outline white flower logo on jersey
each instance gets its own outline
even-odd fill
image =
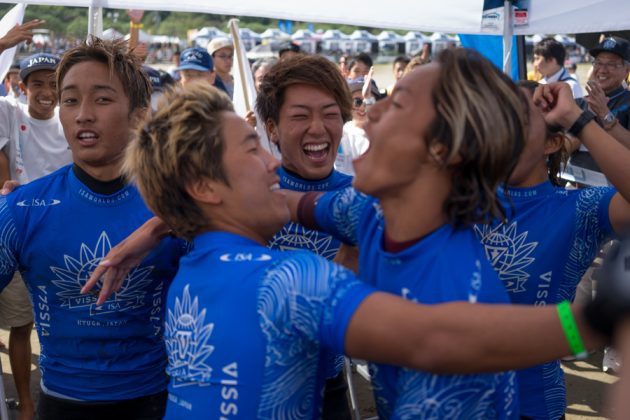
[[[269,247],[273,249],[285,250],[308,250],[326,259],[332,260],[338,251],[338,245],[334,243],[330,235],[321,233],[317,231],[308,229],[299,224],[293,223],[289,223],[283,227],[281,231],[275,235],[269,243]]]
[[[148,278],[153,270],[154,266],[140,267],[131,270],[125,279],[120,290],[114,294],[101,306],[96,305],[97,295],[80,295],[80,290],[85,284],[94,270],[111,249],[111,244],[107,234],[104,230],[99,237],[93,251],[86,243],[81,244],[78,259],[68,255],[64,255],[65,267],[50,267],[51,271],[58,277],[51,282],[62,290],[56,294],[62,301],[61,306],[73,309],[82,309],[89,307],[91,316],[114,312],[123,311],[141,307],[145,304],[146,287],[152,280]]]
[[[201,386],[210,385],[209,380],[213,369],[205,363],[215,347],[208,343],[214,327],[214,323],[204,324],[206,309],[199,311],[199,305],[197,296],[192,301],[189,291],[189,285],[186,285],[183,291],[182,299],[176,298],[174,312],[169,309],[166,323],[165,340],[169,362],[167,372],[175,381],[174,386],[183,386],[196,384]]]
[[[475,225],[475,231],[484,246],[486,255],[489,260],[503,282],[508,292],[516,293],[525,291],[525,284],[530,276],[525,269],[536,259],[530,256],[538,244],[537,242],[526,243],[528,232],[517,234],[517,223],[515,222],[509,225],[501,224],[493,228],[488,225]]]

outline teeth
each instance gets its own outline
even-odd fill
[[[309,144],[305,146],[304,145],[304,150],[312,152],[315,152],[323,150],[327,148],[328,148],[328,144],[324,143],[320,144]]]
[[[39,103],[43,105],[48,106],[52,105],[53,101],[44,101],[40,100]]]
[[[94,133],[90,133],[86,132],[87,133],[81,133],[78,137],[81,139],[89,139],[96,138],[96,135]]]
[[[280,188],[279,182],[274,184],[269,187],[270,192],[271,191],[279,190]]]

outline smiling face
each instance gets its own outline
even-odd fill
[[[605,93],[609,93],[621,86],[622,82],[627,78],[630,70],[630,66],[626,66],[622,58],[615,54],[607,52],[600,52],[595,58],[593,64],[593,71],[590,79],[597,81]]]
[[[263,243],[267,241],[289,221],[290,216],[285,195],[279,189],[279,178],[276,173],[279,163],[271,154],[261,147],[258,136],[253,128],[244,120],[232,112],[222,112],[222,129],[221,134],[225,147],[222,162],[228,184],[217,181],[213,182],[222,204],[220,211],[230,219],[227,223],[231,230]],[[250,209],[257,209],[253,213]]]
[[[353,107],[352,108],[352,120],[355,125],[363,127],[367,121],[367,108],[363,101],[363,97],[361,91],[352,92]]]
[[[21,87],[27,97],[28,108],[30,116],[36,119],[43,120],[47,120],[53,117],[58,98],[57,95],[57,86],[55,76],[55,72],[51,70],[39,70],[33,72],[27,77],[26,84],[21,83]]]
[[[313,180],[319,180],[325,178],[332,172],[343,130],[343,121],[340,108],[332,95],[316,87],[303,84],[297,84],[287,87],[284,96],[284,101],[280,109],[278,122],[268,121],[268,130],[272,140],[278,144],[282,155],[282,165],[287,169],[306,179]]]
[[[84,61],[70,67],[61,81],[60,92],[60,119],[73,156],[73,161],[93,177],[102,180],[110,180],[119,176],[121,160],[131,135],[132,130],[139,120],[142,113],[140,108],[130,113],[130,102],[118,77],[112,74],[106,64],[95,61]]]
[[[392,95],[370,107],[366,132],[371,144],[366,152],[353,162],[355,172],[354,187],[363,192],[380,198],[390,194],[396,194],[422,179],[429,180],[423,175],[429,167],[435,167],[435,162],[428,155],[426,134],[436,115],[432,100],[432,90],[439,77],[439,64],[431,63],[414,70],[397,83]]]

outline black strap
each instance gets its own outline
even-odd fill
[[[588,123],[596,118],[595,114],[589,110],[584,110],[578,118],[567,131],[570,134],[576,138],[582,130]]]
[[[576,82],[577,84],[577,80],[569,74],[564,68],[558,80],[563,82],[568,80],[572,80]]]

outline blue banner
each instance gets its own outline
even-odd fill
[[[502,71],[503,69],[503,37],[498,35],[470,35],[458,34],[463,47],[477,50],[480,53],[492,62],[498,68]],[[516,37],[515,35],[512,40],[512,58],[511,62],[512,74],[510,75],[513,80],[518,80],[518,59]]]

